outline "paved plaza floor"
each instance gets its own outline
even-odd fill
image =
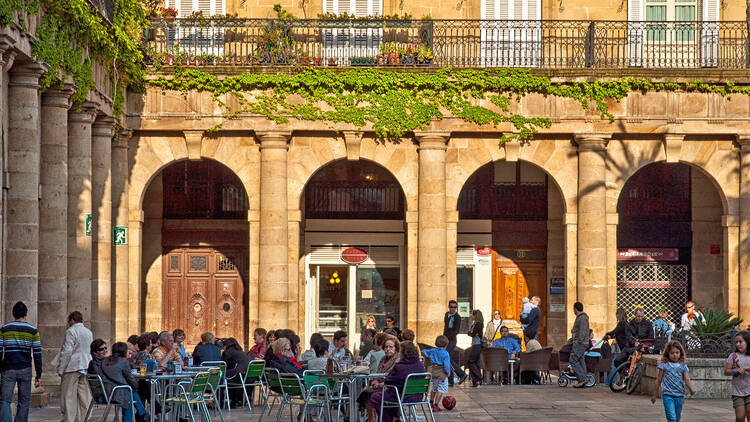
[[[600,386],[590,389],[559,388],[556,384],[529,386],[525,385],[507,386],[488,385],[475,388],[466,385],[451,388],[450,394],[457,398],[457,407],[451,411],[443,411],[435,414],[436,422],[467,421],[544,421],[548,420],[561,421],[627,421],[665,421],[663,408],[660,400],[652,405],[648,397],[637,395],[630,396],[623,393],[614,394],[606,387]],[[682,415],[682,421],[731,421],[734,416],[730,400],[709,400],[687,399]],[[53,421],[60,420],[59,405],[59,396],[55,394],[52,399],[52,404],[45,408],[30,410],[30,421]],[[249,421],[258,421],[258,412],[235,409],[225,416],[226,422]],[[265,421],[272,422],[274,417],[263,417]],[[287,412],[281,421],[288,421],[289,417]],[[101,415],[100,409],[94,415]],[[93,422],[100,418],[92,418]]]

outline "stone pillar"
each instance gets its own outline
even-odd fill
[[[41,116],[41,163],[40,174],[41,190],[40,211],[38,304],[39,308],[38,327],[41,336],[46,340],[42,343],[43,361],[47,366],[44,371],[52,376],[52,380],[60,382],[53,369],[49,364],[63,342],[66,328],[67,306],[67,211],[68,203],[67,194],[68,172],[68,112],[70,98],[74,91],[72,84],[61,88],[49,88],[43,93]]]
[[[419,221],[418,233],[417,322],[417,337],[423,339],[432,339],[442,333],[443,326],[442,317],[447,307],[448,296],[446,270],[447,250],[447,236],[445,174],[445,164],[447,144],[450,135],[446,133],[435,133],[424,132],[415,134],[418,145],[419,165],[418,185],[419,189],[418,209]]]
[[[260,145],[261,164],[260,189],[259,278],[258,306],[260,327],[279,327],[288,327],[289,321],[288,252],[287,162],[288,146],[291,136],[291,132],[268,131],[266,132],[256,132]]]
[[[8,109],[8,93],[6,87],[6,72],[13,64],[16,53],[13,49],[16,40],[7,34],[0,34],[0,110],[4,111]],[[3,246],[0,252],[0,306],[4,307],[5,292],[2,280],[5,274],[6,250],[5,246],[6,242],[7,202],[7,190],[3,188],[0,192],[0,242]],[[0,147],[0,171],[5,172],[7,168],[4,151],[8,143],[7,134],[7,113],[4,112],[0,114]],[[5,185],[4,181],[0,185]]]
[[[93,310],[92,319],[92,331],[99,337],[111,344],[113,336],[112,317],[112,287],[111,283],[112,225],[112,183],[111,179],[112,141],[116,120],[109,116],[100,116],[95,121],[92,127],[92,206],[93,212],[92,253],[92,306]]]
[[[406,263],[407,267],[406,276],[407,280],[406,295],[406,306],[407,314],[404,319],[403,328],[413,328],[417,326],[418,317],[417,306],[418,265],[418,236],[419,220],[417,211],[406,211],[406,219],[405,223],[406,227]]]
[[[29,308],[28,319],[30,323],[37,324],[39,237],[40,158],[41,138],[39,83],[39,78],[47,69],[39,63],[15,64],[11,72],[8,87],[8,167],[10,188],[7,199],[7,230],[5,288],[4,294],[5,304],[5,320],[12,320],[11,309],[16,301],[23,301]]]
[[[750,321],[750,134],[739,136],[740,152],[740,199],[739,203],[740,207],[739,224],[739,317],[747,322]]]
[[[598,334],[606,330],[608,297],[607,268],[606,179],[606,146],[611,134],[592,133],[577,135],[579,176],[578,181],[578,218],[577,249],[578,253],[577,270],[577,300],[583,303],[585,312],[589,315],[591,328]]]
[[[301,338],[305,338],[304,327],[305,313],[304,282],[300,286],[299,263],[301,210],[296,209],[288,210],[288,276],[289,296],[288,313],[289,327],[299,334]]]
[[[91,271],[92,247],[91,227],[92,221],[91,194],[92,160],[91,144],[92,124],[94,120],[97,103],[86,102],[72,109],[68,115],[68,255],[67,272],[68,276],[67,295],[67,303],[68,311],[78,310],[82,312],[86,325],[90,326],[92,319]]]
[[[112,144],[112,207],[114,224],[119,228],[125,228],[125,235],[126,243],[121,245],[113,244],[112,249],[112,273],[115,285],[114,290],[115,294],[114,307],[114,333],[115,339],[125,341],[130,333],[135,333],[139,331],[129,331],[128,323],[129,319],[129,252],[128,247],[129,239],[127,239],[129,222],[128,192],[129,188],[128,159],[128,144],[133,131],[124,129],[119,134],[117,141]]]

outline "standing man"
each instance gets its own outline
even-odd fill
[[[587,374],[585,360],[585,353],[589,346],[590,331],[589,326],[589,319],[587,314],[583,312],[583,304],[580,302],[575,302],[574,307],[574,311],[576,318],[571,332],[572,336],[570,340],[572,347],[570,357],[570,362],[577,377],[577,383],[572,386],[579,388],[584,387],[586,383],[586,376]]]
[[[463,383],[466,379],[467,375],[463,369],[453,360],[452,355],[457,342],[457,337],[461,324],[461,316],[457,313],[458,305],[456,300],[450,300],[448,305],[449,309],[444,318],[444,328],[443,335],[447,337],[449,341],[446,349],[451,357],[451,361],[450,362],[452,370],[448,378],[449,384],[450,386],[454,385],[454,374],[459,374],[459,384]]]
[[[521,322],[527,325],[524,331],[524,336],[526,343],[530,340],[538,338],[538,330],[540,326],[541,312],[539,306],[542,300],[537,296],[533,296],[530,301],[533,306],[529,313],[525,318],[521,316]]]
[[[91,360],[90,347],[93,340],[92,332],[83,325],[83,318],[81,312],[73,310],[68,317],[67,322],[69,327],[66,331],[63,345],[61,349],[57,372],[61,378],[61,409],[63,422],[83,422],[88,406],[92,400],[86,377],[86,370]]]
[[[0,402],[2,414],[6,416],[10,413],[10,405],[16,385],[18,389],[18,400],[14,422],[27,422],[28,418],[31,389],[32,371],[31,366],[33,358],[36,375],[34,382],[35,387],[39,387],[42,373],[42,357],[40,337],[38,330],[26,321],[28,310],[26,305],[19,301],[12,307],[12,314],[15,320],[0,327],[0,346],[4,351],[2,370],[0,374]]]

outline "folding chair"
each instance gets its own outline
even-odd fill
[[[329,399],[331,406],[336,405],[337,410],[336,415],[336,420],[340,420],[341,416],[341,408],[343,407],[346,413],[346,407],[350,400],[350,396],[344,392],[345,381],[343,379],[321,375],[318,381],[325,383],[329,390]]]
[[[249,363],[245,374],[239,374],[243,390],[243,407],[246,401],[249,409],[253,409],[253,400],[247,395],[247,387],[259,387],[260,392],[258,397],[263,397],[265,406],[269,408],[268,403],[268,397],[263,380],[263,374],[265,367],[265,360],[254,360]],[[248,383],[246,380],[256,378],[256,381]],[[240,388],[240,386],[229,386],[229,388]]]
[[[103,382],[100,376],[89,374],[87,376],[87,380],[92,396],[92,400],[88,408],[84,421],[88,421],[95,405],[106,405],[105,411],[101,419],[101,422],[105,422],[112,406],[120,407],[117,403],[112,402],[112,398],[117,390],[125,390],[129,393],[131,410],[132,410],[133,420],[129,422],[135,422],[135,411],[132,388],[128,385],[115,385],[109,395],[107,393]],[[119,412],[115,411],[115,422],[120,420]]]
[[[195,415],[193,411],[193,406],[195,406],[203,412],[204,420],[211,421],[205,399],[205,394],[208,387],[208,383],[210,376],[210,372],[201,372],[195,376],[192,382],[188,383],[180,383],[167,385],[164,392],[165,399],[165,403],[176,405],[176,406],[185,405],[188,411],[192,422],[196,421]],[[175,395],[170,397],[170,391],[178,389]]]
[[[229,398],[228,391],[228,386],[226,378],[226,370],[227,364],[223,361],[206,361],[201,363],[201,366],[210,367],[218,367],[221,372],[221,379],[217,388],[217,393],[221,396],[219,390],[224,389],[224,403],[227,409],[231,411]]]
[[[278,369],[274,368],[264,368],[263,375],[265,387],[267,391],[266,398],[266,402],[268,410],[268,414],[270,415],[272,411],[272,404],[271,399],[278,401],[283,401],[283,392],[281,385],[280,375]],[[259,418],[258,422],[261,422],[266,410],[264,408]],[[277,420],[280,418],[281,407],[277,413]],[[273,391],[274,388],[278,389],[281,392]]]
[[[300,406],[301,416],[300,422],[305,422],[307,415],[308,406],[316,406],[320,407],[318,417],[319,421],[321,414],[324,409],[329,422],[331,421],[330,412],[330,401],[328,388],[326,384],[313,381],[312,385],[306,387],[301,378],[296,374],[288,374],[286,373],[279,376],[283,393],[283,397],[277,418],[277,422],[279,422],[285,406],[289,404],[290,418],[293,419],[293,406]]]
[[[397,387],[392,385],[385,385],[383,388],[383,400],[381,401],[380,416],[379,421],[382,422],[384,409],[391,408],[399,408],[401,421],[406,422],[410,420],[428,419],[428,413],[430,422],[435,422],[431,407],[429,401],[429,392],[431,377],[431,373],[417,373],[408,375],[403,386],[403,390],[399,392]],[[420,394],[421,400],[414,402],[403,402],[404,398],[411,394]],[[385,400],[386,393],[389,389],[393,390],[396,396],[396,402]],[[424,416],[418,416],[416,410],[417,405],[420,407]],[[408,408],[409,412],[405,412],[403,408]]]
[[[220,380],[221,380],[221,371],[217,368],[212,368],[209,372],[209,378],[208,378],[206,391],[204,393],[204,400],[206,401],[213,402],[219,414],[221,421],[225,422],[219,401],[217,392],[218,392]]]

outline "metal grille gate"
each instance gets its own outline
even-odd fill
[[[617,306],[626,309],[631,316],[635,309],[640,306],[644,309],[647,318],[652,321],[657,317],[657,308],[664,307],[667,311],[669,320],[678,325],[687,299],[689,272],[688,265],[668,265],[656,263],[650,264],[617,264]]]

